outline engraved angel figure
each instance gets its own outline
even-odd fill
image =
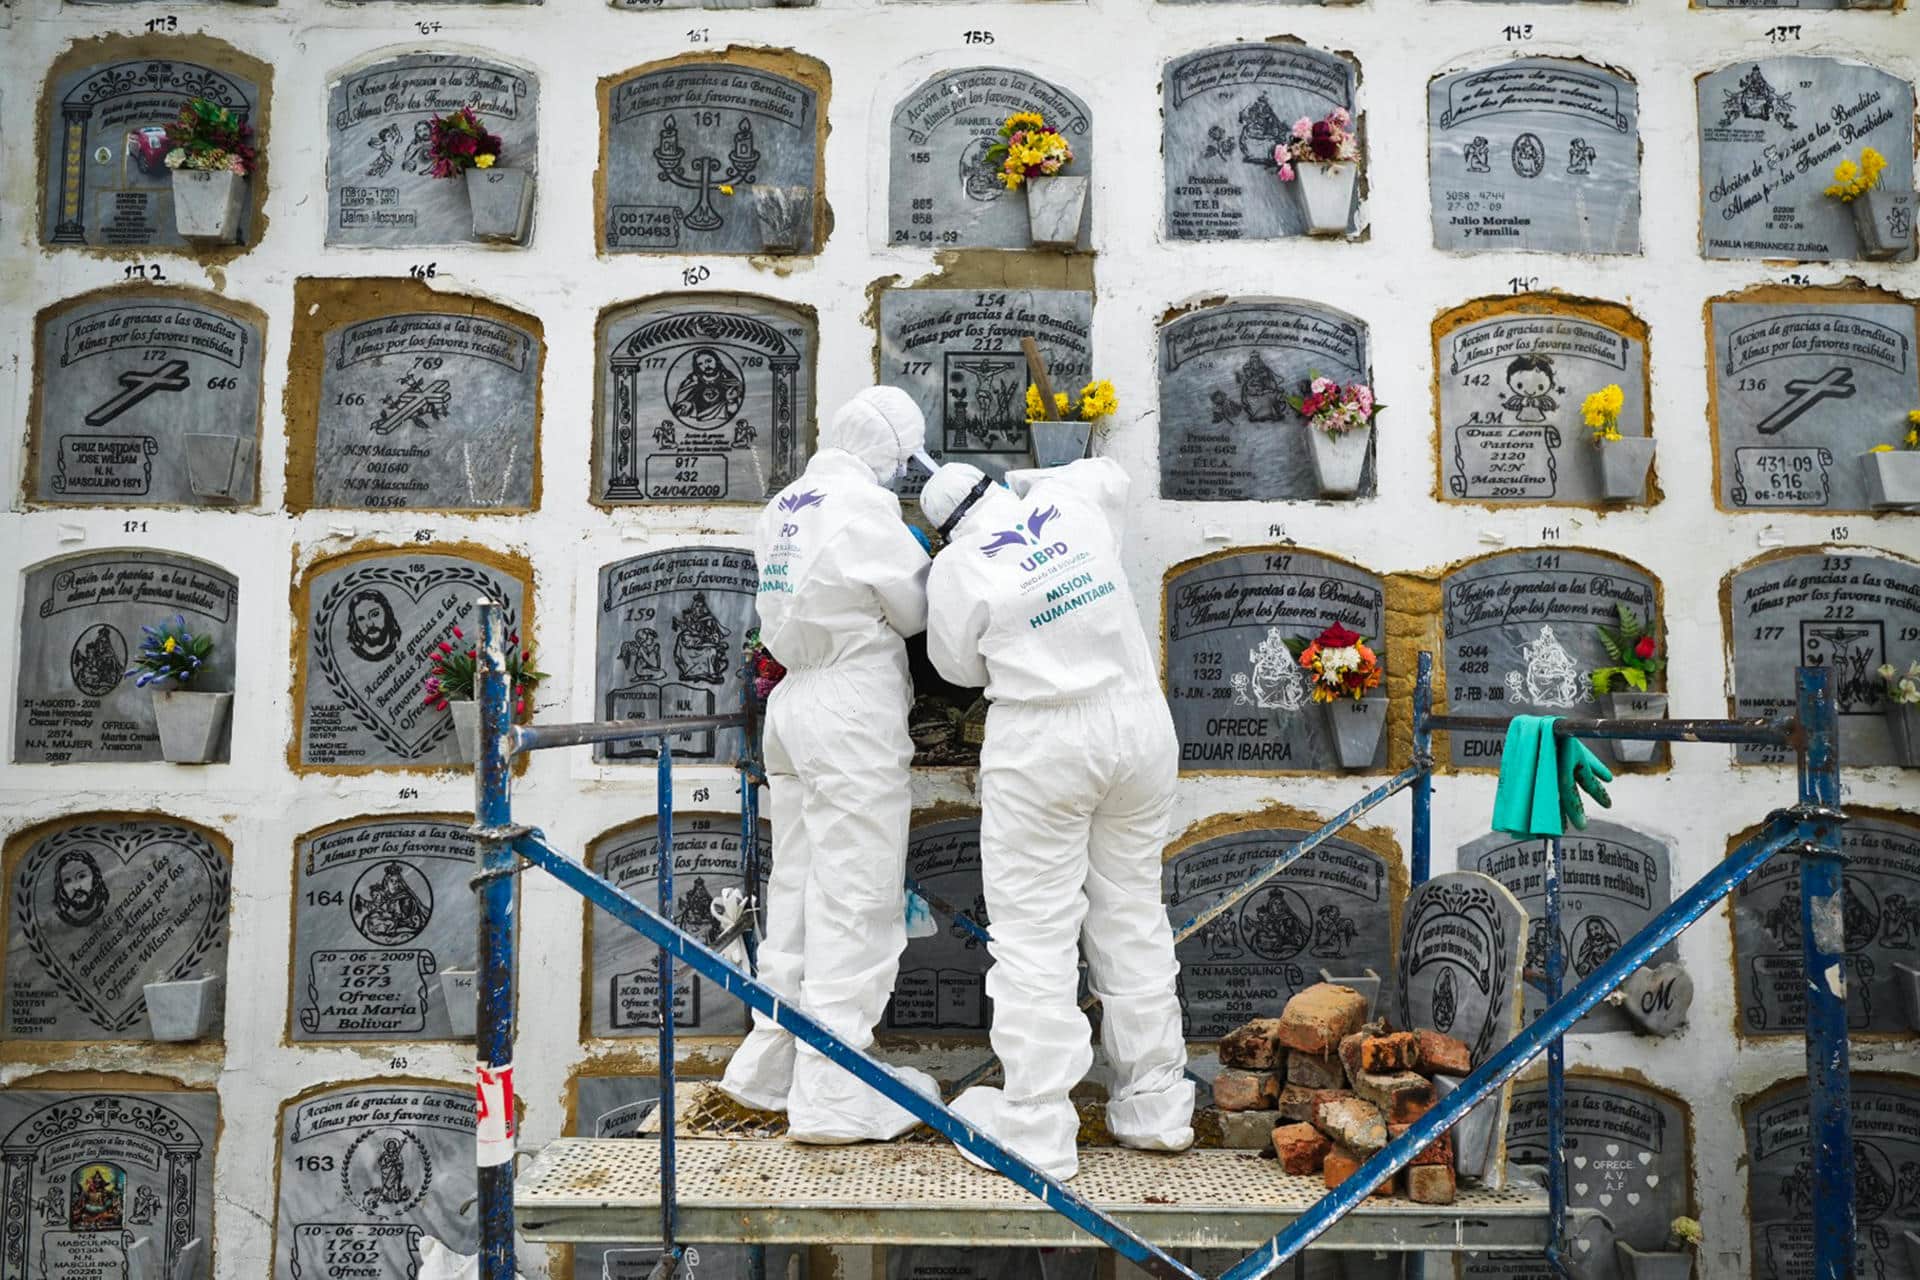
[[[1525,672],[1509,671],[1505,677],[1509,700],[1545,707],[1568,708],[1590,699],[1590,679],[1580,672],[1573,658],[1557,639],[1550,624],[1543,624],[1536,640],[1521,647],[1526,664]]]

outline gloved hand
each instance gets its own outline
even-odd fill
[[[915,525],[907,524],[907,528],[909,532],[919,544],[931,557],[933,550],[930,538],[926,531]]]
[[[1575,829],[1584,830],[1588,822],[1579,792],[1584,791],[1602,808],[1611,808],[1610,796],[1601,784],[1614,780],[1610,769],[1578,739],[1569,737],[1558,742],[1558,764],[1560,803],[1563,816]]]

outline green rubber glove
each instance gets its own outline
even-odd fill
[[[1614,780],[1610,769],[1576,738],[1568,738],[1558,743],[1560,804],[1564,818],[1577,830],[1585,829],[1587,822],[1584,806],[1580,796],[1582,790],[1602,808],[1611,808],[1610,798],[1602,783]]]

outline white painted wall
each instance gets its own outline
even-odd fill
[[[1383,419],[1379,500],[1355,505],[1143,503],[1127,551],[1145,626],[1157,628],[1159,578],[1169,564],[1222,547],[1287,540],[1386,572],[1419,569],[1560,533],[1562,545],[1605,547],[1649,565],[1666,586],[1674,715],[1724,715],[1728,673],[1716,602],[1724,574],[1767,547],[1820,544],[1843,522],[1853,546],[1920,552],[1914,521],[1779,513],[1730,517],[1713,506],[1702,307],[1707,297],[1783,276],[1760,264],[1706,262],[1697,254],[1695,76],[1738,58],[1789,52],[1867,56],[1908,79],[1920,77],[1920,16],[1786,12],[1803,40],[1772,46],[1770,12],[1689,12],[1679,0],[1559,7],[1380,0],[1346,9],[1257,5],[833,3],[812,10],[621,13],[581,0],[530,8],[387,4],[179,5],[180,30],[212,32],[275,65],[269,229],[264,245],[215,272],[166,255],[169,280],[221,290],[268,313],[263,498],[255,512],[25,510],[20,500],[34,311],[59,298],[121,280],[124,260],[37,248],[33,122],[44,69],[73,38],[138,30],[166,4],[91,7],[16,0],[0,14],[0,137],[5,150],[0,395],[15,443],[0,452],[0,619],[19,618],[20,568],[53,555],[125,545],[179,550],[217,562],[242,581],[234,764],[211,767],[12,766],[0,774],[0,829],[94,808],[159,808],[225,831],[237,854],[225,1064],[178,1073],[221,1092],[216,1275],[233,1280],[269,1273],[277,1104],[314,1083],[385,1074],[397,1052],[413,1074],[463,1080],[471,1052],[457,1045],[364,1048],[285,1046],[291,846],[297,834],[351,815],[458,809],[469,801],[465,775],[296,778],[283,763],[291,730],[288,582],[315,558],[368,536],[410,542],[416,530],[525,553],[536,567],[543,719],[590,717],[595,570],[643,550],[741,535],[753,513],[744,508],[601,511],[588,505],[595,317],[605,305],[680,287],[683,257],[595,258],[591,208],[599,77],[696,47],[784,45],[825,60],[834,76],[825,172],[837,228],[821,254],[782,275],[739,259],[707,258],[711,289],[765,292],[820,312],[819,402],[828,409],[871,379],[873,335],[862,323],[867,281],[928,271],[926,255],[882,250],[886,118],[893,100],[936,69],[1001,60],[1059,78],[1095,110],[1096,368],[1118,384],[1124,409],[1110,448],[1151,495],[1156,461],[1153,323],[1169,307],[1220,294],[1292,295],[1338,306],[1370,322]],[[398,274],[431,259],[440,289],[483,294],[540,316],[547,331],[544,509],[533,516],[479,519],[324,512],[280,514],[285,443],[278,426],[296,276]],[[1547,287],[1628,303],[1649,323],[1662,505],[1608,516],[1544,509],[1488,512],[1434,503],[1428,324],[1435,313],[1525,274]],[[1451,256],[1429,248],[1424,89],[1432,74],[1521,54],[1591,55],[1639,80],[1643,148],[1643,257]],[[332,75],[377,53],[476,50],[530,66],[541,76],[544,113],[535,243],[526,251],[323,249],[324,104]],[[1369,152],[1371,238],[1363,243],[1168,245],[1162,241],[1159,70],[1168,58],[1210,45],[1281,34],[1358,55]],[[1728,925],[1717,913],[1681,941],[1698,986],[1692,1031],[1667,1043],[1614,1035],[1573,1040],[1572,1063],[1637,1070],[1691,1104],[1708,1276],[1746,1274],[1745,1188],[1736,1097],[1800,1070],[1799,1042],[1734,1045]],[[523,910],[519,1077],[529,1146],[558,1133],[567,1075],[593,1056],[578,1043],[581,905],[563,889],[530,876]],[[1675,883],[1689,883],[1721,855],[1729,836],[1793,794],[1788,770],[1730,770],[1727,749],[1685,749],[1671,774],[1621,782],[1613,816],[1670,838],[1678,852]],[[518,812],[569,849],[652,808],[651,771],[597,771],[577,752],[539,756],[517,791]],[[1359,794],[1363,782],[1243,779],[1184,781],[1175,826],[1277,800],[1330,812]],[[1444,778],[1437,787],[1436,871],[1487,823],[1492,778]],[[1915,800],[1913,774],[1852,773],[1849,799],[1888,806]],[[1912,282],[1912,267],[1811,267],[1811,281]],[[1913,1069],[1911,1048],[1859,1047],[1856,1064]],[[74,1056],[69,1066],[141,1062],[139,1046]],[[921,780],[917,793],[964,798],[968,777]],[[991,49],[962,44],[967,29],[993,31]],[[1507,23],[1531,23],[1529,42],[1505,42]],[[137,539],[121,534],[129,514],[147,522]],[[1392,809],[1404,848],[1406,807]]]

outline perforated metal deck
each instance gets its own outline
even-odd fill
[[[1000,1176],[974,1168],[947,1145],[876,1144],[813,1148],[781,1139],[680,1139],[677,1148],[680,1238],[692,1242],[1086,1246],[1092,1239]],[[1284,1176],[1275,1161],[1242,1151],[1191,1151],[1176,1156],[1097,1146],[1083,1149],[1073,1191],[1162,1247],[1251,1249],[1269,1239],[1325,1194],[1320,1178]],[[529,1239],[562,1242],[641,1242],[658,1237],[659,1147],[654,1139],[560,1139],[546,1147],[518,1180],[515,1202],[520,1231]],[[1542,1250],[1549,1232],[1545,1191],[1529,1186],[1495,1192],[1462,1188],[1457,1204],[1437,1208],[1401,1200],[1372,1200],[1320,1236],[1315,1247],[1378,1250]]]

